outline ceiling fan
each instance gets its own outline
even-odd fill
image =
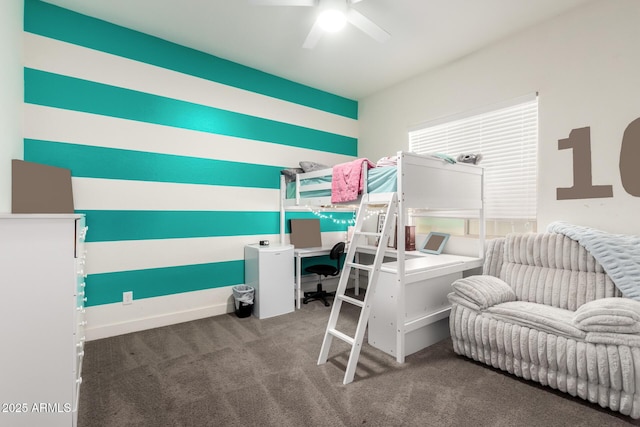
[[[363,0],[250,0],[250,4],[269,6],[302,6],[317,7],[318,11],[318,16],[303,44],[304,48],[311,49],[317,44],[324,32],[336,32],[343,28],[347,22],[359,29],[363,32],[379,42],[385,42],[391,37],[390,34],[372,21],[351,7],[352,4],[358,3]]]

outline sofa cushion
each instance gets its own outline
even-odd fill
[[[588,332],[636,333],[640,333],[640,302],[625,298],[603,298],[584,304],[575,312],[574,321],[576,327]]]
[[[515,301],[516,297],[514,292],[511,287],[497,277],[489,276],[471,276],[454,281],[452,286],[456,294],[473,303],[480,309],[485,309],[493,305],[509,301]]]
[[[574,326],[573,322],[574,312],[556,307],[524,301],[513,301],[503,303],[487,308],[484,312],[497,320],[501,320],[510,323],[535,329],[541,331],[570,338],[579,339],[585,339],[586,333]]]

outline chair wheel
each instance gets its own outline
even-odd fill
[[[330,305],[330,303],[326,302],[323,304],[327,307],[331,306]]]
[[[307,301],[303,301],[303,304],[307,304],[309,302]]]

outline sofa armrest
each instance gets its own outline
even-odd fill
[[[512,288],[506,283],[500,279],[489,275],[476,275],[456,280],[452,285],[454,291],[454,295],[463,299],[475,305],[480,309],[485,309],[494,305],[502,303],[516,300],[516,295]]]
[[[595,300],[585,303],[576,310],[574,314],[573,321],[576,327],[584,331],[589,332],[627,333],[625,334],[640,333],[640,302],[626,298],[616,297],[608,297]]]

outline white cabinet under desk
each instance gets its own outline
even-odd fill
[[[84,258],[84,238],[86,231],[83,214],[0,214],[0,320],[2,324],[2,349],[0,358],[0,426],[76,426],[77,411],[84,343]]]
[[[372,305],[368,328],[368,340],[369,344],[396,358],[400,362],[404,362],[404,358],[443,339],[448,336],[448,317],[451,308],[446,295],[452,291],[451,284],[457,279],[463,277],[463,273],[482,266],[483,259],[449,254],[432,255],[425,255],[405,260],[404,286],[400,286],[397,261],[385,263],[382,266],[376,291]]]

